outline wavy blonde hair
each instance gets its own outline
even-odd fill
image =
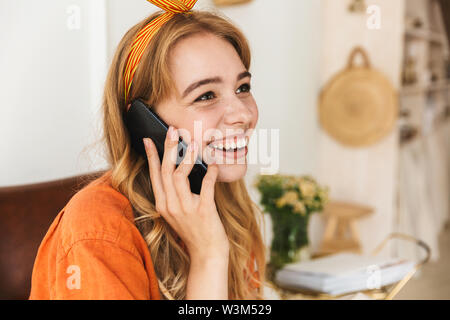
[[[102,106],[103,118],[103,134],[102,139],[106,147],[106,158],[111,167],[111,186],[126,196],[132,205],[137,226],[148,246],[159,282],[160,290],[167,299],[185,299],[187,280],[190,262],[189,256],[182,248],[174,231],[155,209],[155,199],[152,191],[147,160],[137,154],[131,147],[129,137],[123,121],[123,115],[126,109],[123,75],[127,57],[133,41],[140,30],[164,11],[158,11],[135,25],[124,35],[117,48],[106,80]],[[263,299],[263,285],[265,277],[265,249],[260,231],[260,222],[264,223],[261,212],[249,196],[243,179],[229,183],[217,182],[215,188],[215,200],[218,212],[230,242],[228,285],[229,299]],[[169,73],[169,51],[181,39],[197,34],[207,32],[227,41],[232,44],[248,71],[250,64],[250,50],[246,39],[239,29],[218,13],[194,10],[191,14],[177,14],[162,26],[151,41],[143,55],[135,74],[128,101],[140,98],[150,106],[168,97],[175,87]],[[251,264],[256,263],[254,274],[249,268]],[[249,261],[253,253],[256,261]]]

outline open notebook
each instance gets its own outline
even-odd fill
[[[409,272],[413,269],[416,263],[414,261],[397,258],[389,258],[377,256],[369,256],[350,253],[341,253],[303,262],[293,263],[287,265],[276,273],[275,281],[280,285],[294,288],[303,289],[335,295],[378,288],[400,281]]]

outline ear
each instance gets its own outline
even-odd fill
[[[127,113],[128,111],[131,106],[131,104],[128,104],[127,109]]]

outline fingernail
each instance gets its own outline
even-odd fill
[[[170,133],[170,137],[172,141],[177,141],[178,139],[178,134],[177,130],[174,129],[176,128],[171,127],[172,129]]]
[[[143,138],[143,141],[146,149],[150,148],[149,147],[149,139],[147,138]]]

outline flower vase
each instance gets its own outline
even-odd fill
[[[275,271],[276,270],[280,269],[286,264],[298,261],[304,257],[308,257],[308,242],[307,231],[309,216],[305,215],[294,214],[290,212],[278,212],[272,216],[273,236],[271,248],[271,256],[270,263]]]

